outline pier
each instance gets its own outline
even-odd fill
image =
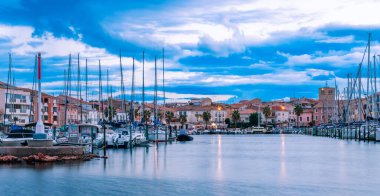
[[[62,146],[42,147],[38,147],[18,146],[9,146],[5,147],[0,147],[0,155],[9,155],[19,157],[23,157],[31,155],[36,155],[40,153],[45,155],[54,156],[76,156],[83,155],[84,151],[83,147],[77,146]]]

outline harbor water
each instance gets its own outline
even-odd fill
[[[0,187],[1,195],[293,195],[380,195],[380,145],[372,142],[363,142],[340,140],[331,138],[296,135],[197,135],[192,142],[174,142],[170,144],[161,143],[156,147],[153,143],[151,148],[140,147],[132,149],[113,149],[107,151],[109,158],[105,160],[101,159],[84,162],[26,165],[0,165]]]

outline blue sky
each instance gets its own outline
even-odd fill
[[[55,1],[39,0],[23,1],[14,0],[0,2],[0,80],[5,82],[7,77],[8,53],[12,53],[16,85],[30,88],[33,76],[34,56],[37,52],[42,52],[43,60],[43,90],[56,95],[63,91],[63,72],[68,66],[68,57],[70,53],[74,56],[80,53],[80,63],[83,74],[86,57],[88,57],[90,98],[96,98],[98,91],[98,59],[102,62],[104,75],[109,70],[114,95],[120,94],[120,77],[118,53],[122,49],[125,82],[129,93],[131,81],[131,71],[132,57],[136,59],[136,93],[141,92],[141,66],[142,50],[146,55],[146,81],[148,93],[152,94],[154,59],[157,55],[159,68],[162,66],[161,51],[165,47],[166,86],[168,101],[181,101],[193,97],[210,97],[215,101],[233,101],[244,99],[261,98],[265,100],[279,99],[289,97],[317,97],[317,89],[327,83],[333,86],[335,77],[340,89],[344,87],[346,74],[355,72],[360,62],[368,37],[368,32],[372,32],[372,42],[373,54],[380,52],[378,40],[380,35],[380,22],[376,16],[380,7],[380,2],[372,0],[355,1],[351,0],[309,1],[294,0],[290,1],[274,0],[245,1],[241,0],[178,1],[164,0],[130,1],[118,0],[106,2],[98,0],[88,1],[71,0],[59,2]],[[159,72],[160,80],[163,73]],[[77,61],[73,59],[75,67]]]

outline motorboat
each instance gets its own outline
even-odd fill
[[[133,132],[132,136],[134,144],[137,144],[138,145],[143,143],[146,142],[146,138],[144,133],[140,132]]]
[[[182,129],[178,135],[176,139],[178,141],[192,141],[193,139],[194,138],[186,133],[188,132],[184,129]]]
[[[252,134],[253,133],[267,133],[267,130],[263,127],[251,127]]]
[[[163,142],[167,140],[169,136],[166,133],[166,131],[159,129],[158,128],[155,132],[154,130],[149,132],[149,136],[148,137],[149,141],[152,141]]]
[[[27,141],[33,139],[34,131],[28,129],[24,129],[23,127],[12,125],[8,133],[5,133],[1,139],[0,137],[0,146],[25,146],[27,145]]]
[[[128,132],[127,128],[119,128],[115,130],[113,136],[113,142],[116,147],[121,146],[127,147],[129,145],[130,139],[129,130]]]

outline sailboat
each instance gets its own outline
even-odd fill
[[[149,134],[149,141],[155,141],[156,143],[161,142],[166,142],[167,136],[166,132],[164,128],[160,126],[161,124],[158,118],[157,103],[157,60],[155,56],[155,77],[154,96],[154,119],[153,125],[154,123],[154,128],[152,132],[150,133]]]
[[[12,98],[14,95],[15,84],[14,83],[14,76],[12,79],[12,57],[10,53],[9,56],[9,65],[7,86],[6,95],[5,111],[3,121],[5,121],[3,123],[4,129],[6,125],[9,131],[3,133],[5,134],[0,138],[0,146],[16,146],[27,145],[27,141],[33,139],[33,137],[34,131],[25,129],[24,127],[16,126],[13,121],[13,112],[14,108]],[[11,115],[7,116],[7,109],[9,108]],[[11,104],[8,104],[8,99],[10,99]],[[8,117],[8,123],[6,123],[6,118]]]

